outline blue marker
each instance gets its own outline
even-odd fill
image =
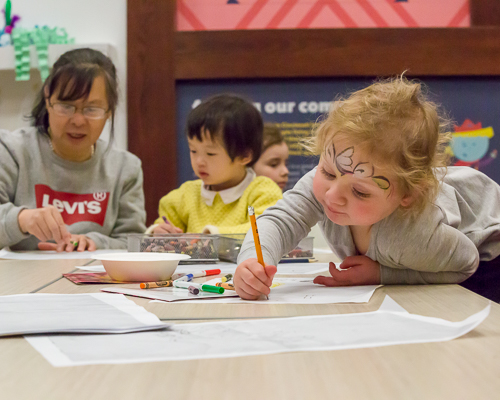
[[[187,274],[175,280],[176,281],[188,281],[186,282],[192,281],[192,280],[194,277],[194,275],[192,274]]]

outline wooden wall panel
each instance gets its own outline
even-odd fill
[[[158,216],[158,202],[161,197],[177,186],[176,130],[175,119],[176,108],[174,66],[175,1],[139,0],[127,0],[128,27],[127,34],[128,46],[127,63],[128,149],[142,160],[144,175],[144,186],[148,224]]]
[[[500,26],[500,0],[470,0],[471,26]]]
[[[492,75],[500,74],[500,29],[493,27],[475,28],[335,29],[293,30],[217,31],[178,32],[176,38],[176,54],[175,75],[177,79],[269,78],[393,75],[407,70],[409,75],[429,76]]]

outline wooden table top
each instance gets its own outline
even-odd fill
[[[338,397],[343,399],[497,399],[500,392],[500,304],[493,303],[489,317],[470,333],[449,342],[402,345],[351,350],[312,352],[297,352],[280,354],[219,359],[111,365],[96,365],[61,368],[54,368],[21,337],[0,339],[0,397],[7,399],[161,399],[165,398],[178,399],[328,399]],[[200,322],[204,320],[279,317],[374,311],[378,309],[385,295],[389,295],[411,313],[459,321],[482,309],[488,304],[487,300],[457,285],[427,285],[423,286],[385,286],[378,289],[368,304],[287,305],[257,304],[235,305],[227,304],[151,303],[146,299],[128,297],[162,319],[177,323]],[[34,291],[41,293],[86,293],[100,291],[100,285],[76,285],[64,278],[57,279],[57,274],[71,271],[75,265],[82,265],[81,260],[43,262],[1,261],[0,266],[0,294],[28,293]]]

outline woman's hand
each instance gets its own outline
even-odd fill
[[[273,278],[277,271],[277,267],[272,265],[266,265],[265,269],[256,259],[252,258],[244,261],[236,268],[235,274],[233,281],[237,293],[242,299],[249,300],[256,300],[263,294],[267,296],[270,292]]]
[[[18,216],[18,221],[21,231],[33,235],[43,242],[50,240],[55,240],[56,251],[61,251],[70,244],[71,236],[67,229],[63,219],[59,211],[53,206],[46,206],[48,207],[33,209],[25,209],[20,212]]]
[[[89,251],[96,251],[96,245],[94,241],[84,235],[71,235],[70,243],[68,244],[60,250],[57,244],[53,243],[45,242],[40,242],[37,247],[41,250],[57,251],[59,252],[64,251],[69,252],[76,251],[81,252],[86,250]]]
[[[345,260],[339,265],[342,270],[338,271],[334,263],[330,262],[329,266],[329,270],[332,277],[319,276],[314,279],[314,283],[329,286],[348,286],[371,285],[380,284],[380,266],[378,262],[374,261],[366,256],[363,255],[359,256],[354,256],[346,257]]]

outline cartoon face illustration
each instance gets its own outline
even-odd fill
[[[489,144],[489,137],[485,136],[454,136],[451,142],[451,147],[455,157],[461,160],[466,161],[475,161],[480,159],[484,157],[488,150]]]

